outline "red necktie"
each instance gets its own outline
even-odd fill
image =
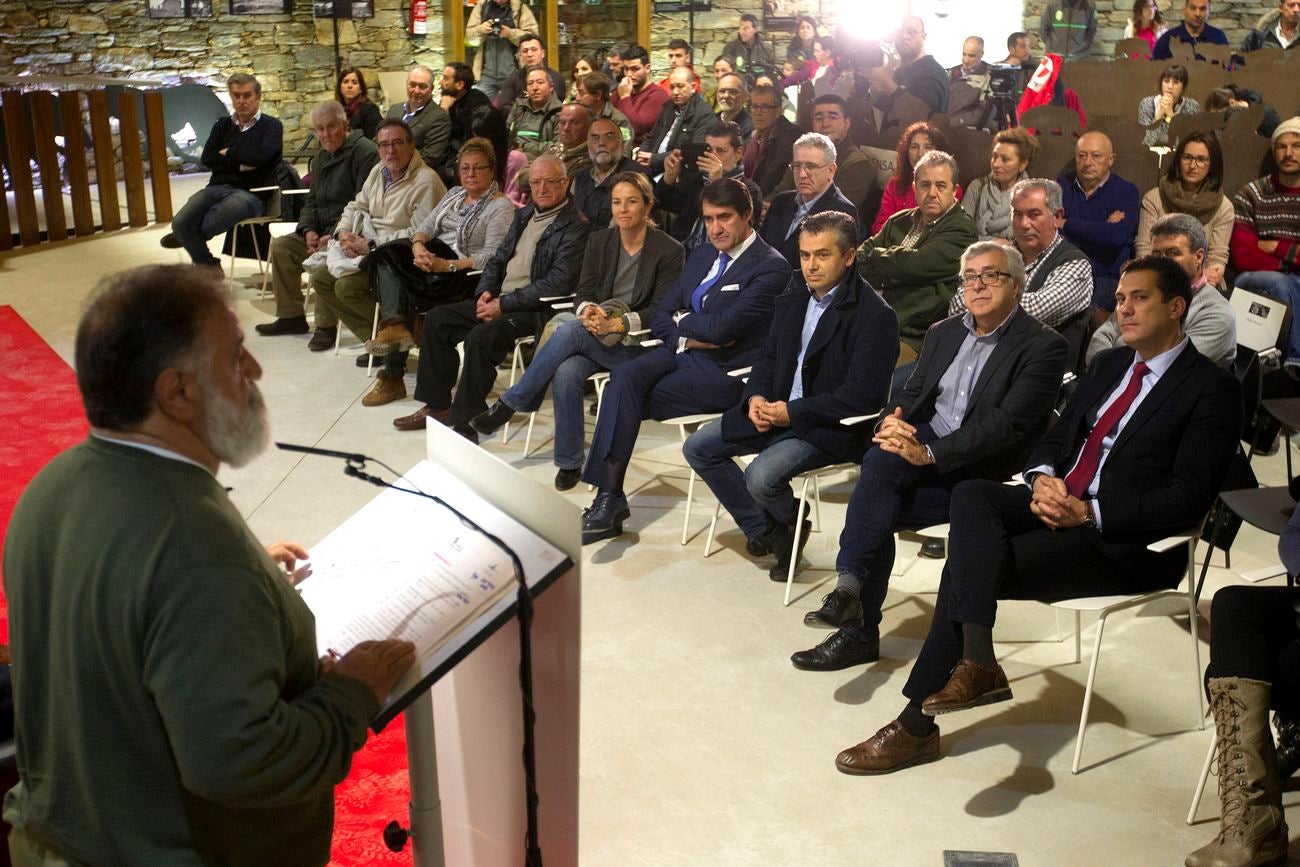
[[[1068,494],[1081,499],[1098,470],[1104,440],[1118,424],[1127,412],[1140,391],[1144,375],[1149,369],[1145,363],[1140,361],[1134,366],[1132,375],[1125,389],[1093,426],[1084,444],[1076,463],[1065,478]]]

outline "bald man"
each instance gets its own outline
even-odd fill
[[[1122,265],[1132,257],[1132,246],[1140,209],[1140,193],[1135,185],[1111,171],[1115,158],[1112,142],[1103,132],[1089,132],[1079,138],[1075,152],[1075,171],[1057,179],[1062,189],[1065,219],[1060,232],[1087,256],[1092,266],[1094,291],[1093,303],[1094,317],[1099,325],[1115,310],[1115,291]]]
[[[926,32],[924,22],[918,17],[909,15],[904,17],[895,36],[895,47],[899,56],[899,66],[891,71],[882,66],[867,71],[872,105],[884,112],[890,111],[899,91],[909,93],[927,104],[931,113],[946,113],[949,99],[949,73],[931,56],[925,52]]]
[[[964,126],[979,127],[988,122],[987,100],[990,81],[989,65],[983,60],[985,44],[981,37],[971,35],[963,43],[961,64],[949,69],[949,99],[947,111],[950,121]]]
[[[662,174],[666,155],[686,143],[703,144],[707,130],[716,120],[706,101],[694,91],[694,71],[689,67],[676,67],[668,75],[669,102],[664,105],[654,126],[643,140],[637,158],[642,165],[647,166],[655,176]]]

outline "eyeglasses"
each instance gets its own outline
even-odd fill
[[[1002,285],[1011,274],[1003,271],[988,270],[975,274],[962,274],[957,277],[963,287],[972,287],[977,280],[982,285],[986,287],[996,287]]]
[[[491,167],[486,164],[462,164],[457,168],[461,174],[474,174],[482,172],[487,172],[491,171]]]
[[[377,141],[376,146],[378,150],[395,149],[400,146],[408,143],[404,138],[399,140],[391,140]]]
[[[817,112],[813,114],[813,120],[818,122],[823,121],[834,121],[842,119],[846,116],[843,113],[836,111],[830,112]]]
[[[751,111],[770,111],[777,110],[778,104],[751,103],[750,107]]]
[[[1184,153],[1179,157],[1182,162],[1204,167],[1209,165],[1211,161],[1208,156],[1201,156]]]
[[[798,175],[802,172],[806,172],[810,174],[817,170],[826,168],[831,164],[819,164],[804,162],[793,162],[789,164],[789,168],[794,175]]]

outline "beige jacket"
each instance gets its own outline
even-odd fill
[[[1229,243],[1235,217],[1231,201],[1225,196],[1216,212],[1205,226],[1208,243],[1208,251],[1204,267],[1209,268],[1215,267],[1226,268],[1229,256]],[[1134,246],[1134,257],[1147,256],[1151,250],[1151,226],[1166,213],[1158,187],[1150,190],[1143,196]]]
[[[520,0],[511,0],[512,14],[516,24],[507,38],[516,46],[526,33],[542,35],[537,21],[531,9]],[[465,26],[465,43],[467,47],[479,48],[483,37],[478,32],[479,25],[483,23],[482,14],[484,3],[480,2],[475,5]],[[480,78],[482,73],[482,51],[475,51],[472,67],[476,79]],[[557,98],[563,98],[563,94],[557,94]]]
[[[353,232],[381,244],[400,238],[409,238],[446,192],[445,186],[437,174],[424,163],[416,151],[403,177],[385,190],[383,180],[384,165],[380,163],[373,168],[354,199],[346,205],[337,225],[337,229]]]

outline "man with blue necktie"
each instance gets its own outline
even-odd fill
[[[705,186],[700,207],[709,239],[691,254],[680,276],[658,305],[651,323],[652,334],[663,344],[647,350],[645,356],[614,369],[603,398],[582,480],[598,488],[596,498],[583,517],[583,544],[619,536],[630,513],[623,489],[624,476],[643,418],[663,419],[698,413],[721,412],[739,402],[745,383],[728,372],[754,363],[768,330],[776,298],[789,282],[790,268],[786,261],[754,232],[750,221],[754,204],[744,183],[726,177]]]

